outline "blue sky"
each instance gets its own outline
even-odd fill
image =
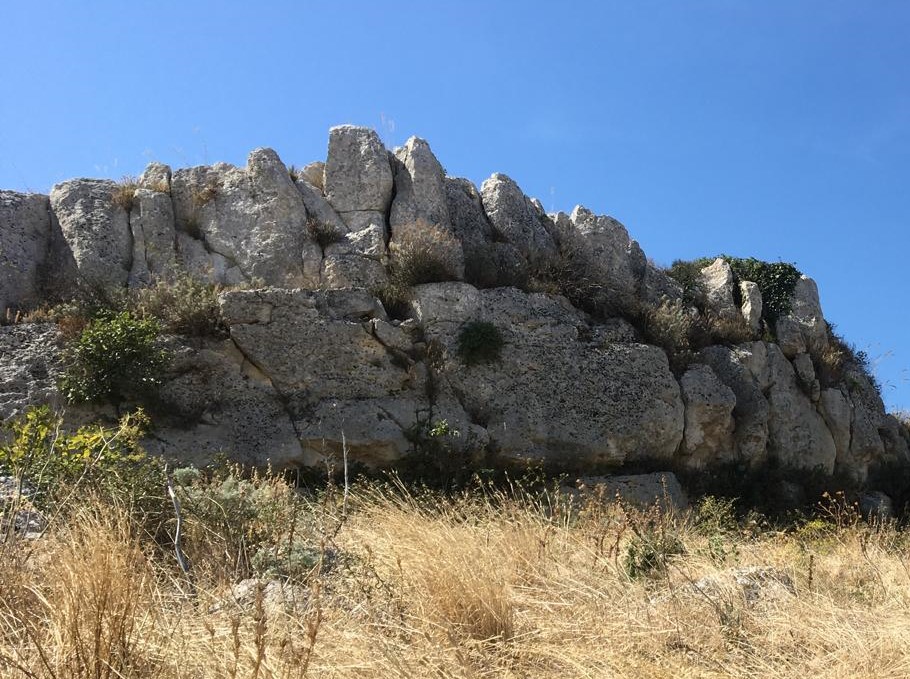
[[[905,319],[908,288],[905,272],[910,245],[910,3],[904,1],[754,0],[547,2],[254,2],[44,2],[4,0],[0,13],[0,187],[43,192],[68,177],[136,175],[152,159],[178,166],[224,161],[242,165],[249,150],[271,145],[288,164],[324,159],[329,126],[348,122],[375,127],[391,148],[414,134],[426,138],[449,173],[480,182],[495,171],[505,172],[550,209],[569,210],[577,203],[618,218],[658,263],[719,253],[791,261],[818,281],[825,313],[847,339],[872,356],[889,407],[910,410],[910,323]]]

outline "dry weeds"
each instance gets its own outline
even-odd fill
[[[701,526],[691,517],[670,517],[617,510],[598,501],[573,507],[559,496],[488,492],[449,498],[366,484],[351,491],[346,521],[340,520],[340,499],[313,501],[309,509],[323,527],[323,561],[298,583],[310,594],[303,610],[268,607],[261,589],[252,607],[225,603],[230,580],[206,582],[195,598],[188,594],[169,555],[141,540],[122,514],[90,504],[36,542],[9,541],[0,546],[0,675],[14,677],[261,677],[744,677],[896,678],[910,676],[910,540],[893,525],[873,526],[839,518],[790,532],[723,530]],[[677,533],[685,552],[669,558],[667,569],[631,578],[624,563],[631,539],[656,525]],[[731,568],[759,565],[789,578],[793,587],[769,586],[750,598],[729,579]]]

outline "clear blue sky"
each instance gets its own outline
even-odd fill
[[[0,17],[0,188],[47,192],[54,182],[77,176],[114,177],[139,173],[150,159],[181,166],[222,160],[242,165],[251,148],[271,145],[288,164],[324,159],[329,126],[348,122],[376,127],[390,148],[414,134],[428,139],[447,172],[480,182],[494,171],[506,172],[549,209],[570,210],[577,202],[620,219],[658,263],[720,253],[792,261],[818,281],[826,315],[846,338],[872,355],[890,408],[910,409],[910,330],[906,265],[910,248],[910,1],[813,0],[629,0],[625,2],[304,2],[168,2],[63,2],[3,0]]]

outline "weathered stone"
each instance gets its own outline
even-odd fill
[[[612,217],[604,216],[597,216],[582,206],[576,206],[571,215],[571,219],[578,231],[590,245],[594,260],[598,265],[605,288],[611,291],[611,295],[616,301],[635,299],[640,293],[641,284],[647,268],[647,262],[643,252],[637,242],[631,239],[624,226]]]
[[[644,302],[654,306],[658,306],[667,301],[671,302],[683,299],[683,288],[661,268],[649,262],[646,265],[644,277],[641,287],[641,295]]]
[[[769,408],[768,425],[768,453],[770,458],[775,459],[785,468],[795,469],[818,470],[830,474],[835,470],[836,448],[833,438],[822,417],[812,404],[809,398],[799,387],[793,367],[777,345],[753,341],[741,354],[741,358],[752,374],[759,389],[766,394]]]
[[[261,466],[269,464],[278,470],[301,462],[302,450],[291,415],[270,379],[241,353],[231,340],[206,342],[202,347],[187,346],[174,339],[170,344],[172,359],[158,393],[159,409],[165,415],[158,415],[154,435],[144,442],[149,452],[201,466],[212,462],[222,455],[243,463]]]
[[[325,181],[325,163],[321,161],[317,161],[307,164],[301,171],[301,178],[319,190],[322,195],[324,195]]]
[[[138,187],[160,193],[170,194],[170,185],[172,173],[171,168],[167,165],[157,162],[152,162],[146,168],[138,180]]]
[[[468,284],[444,283],[417,286],[414,290],[416,318],[422,323],[427,340],[446,349],[440,377],[450,386],[467,412],[485,426],[501,458],[515,462],[541,460],[570,469],[595,464],[614,464],[637,459],[670,459],[683,435],[683,409],[678,386],[669,370],[665,353],[655,347],[635,344],[593,344],[580,336],[579,327],[586,327],[586,318],[563,299],[539,294],[526,294],[512,288],[479,291]],[[466,366],[458,354],[458,338],[464,323],[480,319],[495,324],[506,341],[499,361]]]
[[[828,329],[821,308],[817,287],[813,279],[803,276],[796,283],[791,299],[791,312],[777,320],[776,333],[779,346],[789,359],[801,352],[820,353],[828,346]]]
[[[700,279],[708,305],[720,316],[726,318],[737,318],[741,313],[735,303],[733,293],[734,278],[732,270],[728,262],[723,258],[718,257],[712,264],[700,270]]]
[[[846,372],[845,381],[848,386],[847,390],[852,407],[851,438],[849,454],[843,461],[843,468],[860,480],[865,479],[869,465],[875,460],[881,459],[884,453],[884,446],[879,430],[884,421],[885,415],[884,407],[877,389],[868,376],[858,369],[852,368]]]
[[[130,213],[130,224],[133,246],[132,263],[129,282],[132,286],[147,285],[155,281],[174,278],[178,273],[176,249],[176,235],[173,208],[170,196],[166,193],[150,189],[140,188],[135,191],[132,209]]]
[[[740,292],[742,301],[741,312],[744,319],[754,334],[761,331],[762,314],[763,308],[762,298],[759,286],[755,283],[750,281],[740,281]]]
[[[735,423],[734,439],[738,461],[745,462],[754,468],[763,465],[767,460],[769,405],[767,400],[743,360],[743,354],[748,352],[748,348],[741,346],[734,349],[721,346],[711,346],[698,353],[699,359],[711,367],[720,380],[734,391],[736,402],[733,412]]]
[[[116,288],[125,286],[131,268],[132,250],[132,241],[127,212],[114,198],[119,186],[108,180],[76,179],[55,185],[51,191],[50,200],[51,209],[59,225],[66,249],[71,253],[76,269],[78,280],[90,286]]]
[[[373,211],[385,215],[389,208],[393,190],[393,176],[387,152],[375,131],[362,127],[345,125],[331,128],[329,136],[328,155],[324,170],[324,187],[325,197],[338,213],[347,221],[346,213],[360,211]]]
[[[41,273],[49,252],[51,234],[49,204],[48,197],[40,194],[26,194],[9,191],[0,191],[0,318],[4,317],[8,309],[14,314],[16,310],[37,306],[42,300],[43,295]]]
[[[284,164],[273,150],[257,149],[250,154],[246,170],[223,164],[179,170],[172,176],[172,192],[177,229],[203,241],[207,252],[219,254],[239,269],[245,281],[259,281],[269,284],[306,287],[318,285],[319,281],[312,272],[320,269],[312,261],[320,255],[318,247],[310,237],[306,228],[307,214],[301,194],[291,179]],[[309,266],[309,270],[304,270],[304,252]]]
[[[350,229],[324,197],[319,189],[307,181],[297,180],[296,185],[301,194],[309,219],[314,220],[317,224],[333,233],[342,235],[347,233]]]
[[[736,405],[736,398],[734,392],[720,381],[711,368],[706,365],[694,365],[686,371],[680,380],[681,391],[685,410],[685,429],[683,441],[683,450],[685,462],[689,467],[702,468],[718,462],[729,462],[735,460],[735,455],[733,434],[734,429],[733,410]]]
[[[533,263],[556,255],[557,249],[551,236],[541,221],[537,210],[514,181],[506,175],[496,173],[481,184],[481,193],[484,209],[497,234],[515,246],[525,258]]]
[[[792,362],[798,382],[801,388],[810,398],[813,403],[817,402],[820,397],[820,384],[816,376],[813,363],[811,357],[805,353],[800,353],[793,357]]]
[[[179,268],[193,279],[210,283],[215,283],[227,286],[234,286],[243,284],[247,282],[244,274],[236,264],[218,253],[210,252],[206,247],[204,241],[177,230],[176,235],[177,252],[176,256]]]
[[[50,404],[53,408],[63,404],[57,389],[57,383],[62,375],[62,366],[59,355],[62,345],[61,335],[54,324],[21,324],[0,327],[0,421],[19,415],[30,405]]]
[[[835,443],[836,455],[835,469],[849,473],[852,467],[850,455],[852,412],[852,406],[842,391],[834,387],[821,390],[818,406],[819,411],[823,417]]]
[[[300,462],[311,464],[340,452],[342,431],[353,460],[372,465],[387,464],[405,455],[411,447],[404,433],[414,423],[417,412],[429,408],[425,387],[418,374],[378,340],[365,322],[384,318],[384,313],[373,296],[365,290],[346,290],[312,291],[271,289],[224,293],[221,298],[222,311],[236,345],[251,362],[267,375],[291,413],[304,450]]]
[[[395,156],[397,160],[395,175],[395,196],[391,206],[390,219],[391,238],[394,244],[398,229],[419,223],[449,231],[450,227],[445,176],[445,172],[425,140],[412,136],[403,146],[395,150]]]

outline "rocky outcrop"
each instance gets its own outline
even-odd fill
[[[683,409],[678,386],[669,370],[666,356],[658,348],[637,344],[611,344],[585,340],[586,318],[563,300],[541,295],[528,295],[509,288],[480,291],[466,284],[444,283],[416,287],[414,307],[427,339],[444,349],[440,378],[457,396],[466,411],[489,432],[491,443],[502,458],[518,461],[539,460],[563,466],[616,465],[637,459],[670,459],[676,451],[683,431]],[[467,366],[459,356],[459,333],[471,320],[489,322],[502,332],[505,344],[500,361]]]
[[[556,245],[541,219],[540,213],[527,196],[523,193],[514,180],[503,174],[496,173],[483,182],[480,191],[484,210],[499,237],[510,243],[520,252],[522,256],[533,264],[555,255],[557,251]]]
[[[594,215],[591,211],[578,205],[573,211],[570,218],[577,230],[589,245],[592,257],[613,300],[625,300],[636,299],[640,294],[642,282],[647,270],[646,258],[638,243],[630,238],[628,232],[622,224],[611,217]]]
[[[804,352],[821,353],[828,345],[828,328],[823,315],[815,281],[802,275],[795,286],[790,303],[791,309],[788,314],[778,319],[776,323],[776,332],[777,342],[787,358],[792,358],[799,353]]]
[[[269,149],[257,149],[249,155],[247,168],[238,168],[225,164],[176,171],[172,176],[171,189],[177,228],[192,239],[200,241],[209,257],[212,274],[223,269],[221,284],[240,281],[289,286],[313,286],[318,284],[321,255],[318,245],[310,238],[306,227],[307,213],[300,193],[277,154]],[[199,267],[198,259],[184,257],[184,263],[189,268]],[[193,247],[185,238],[181,244],[187,251]]]
[[[245,462],[283,467],[332,463],[346,447],[352,462],[387,467],[424,448],[456,465],[474,453],[502,464],[540,464],[575,472],[628,465],[707,470],[716,465],[760,466],[844,474],[862,484],[876,466],[910,464],[910,433],[886,412],[876,386],[862,367],[849,361],[835,370],[825,362],[830,337],[814,280],[797,280],[788,311],[769,327],[762,318],[763,292],[751,281],[737,281],[729,263],[719,258],[699,273],[708,318],[748,325],[755,337],[776,335],[777,342],[745,342],[724,336],[693,354],[674,355],[675,376],[664,350],[641,341],[656,330],[647,325],[647,311],[667,302],[684,310],[683,325],[701,312],[686,307],[682,287],[648,259],[620,221],[581,208],[549,215],[508,176],[494,173],[479,189],[468,180],[448,177],[426,141],[413,137],[391,155],[371,129],[342,125],[330,131],[326,160],[289,170],[272,149],[256,149],[243,168],[222,164],[176,170],[153,162],[135,184],[78,178],[55,186],[48,197],[0,191],[0,311],[26,312],[85,285],[118,291],[186,277],[226,286],[219,303],[229,337],[166,338],[173,358],[156,401],[155,427],[147,443],[153,452],[203,463],[222,453]],[[33,402],[59,403],[61,334],[50,324],[0,327],[0,415],[12,417]],[[430,248],[445,245],[450,283],[382,287],[401,254],[416,243]],[[467,360],[465,334],[480,328],[503,345],[484,360]],[[427,441],[442,420],[445,441]]]
[[[112,180],[76,179],[55,185],[50,194],[50,206],[65,243],[65,248],[74,261],[76,278],[80,282],[92,287],[122,287],[126,285],[131,268],[133,247],[128,214],[123,203],[115,199],[119,188]]]
[[[18,309],[27,309],[37,305],[43,298],[43,287],[42,272],[50,245],[51,229],[48,197],[38,194],[25,194],[8,191],[0,191],[0,318],[5,318],[8,308],[13,316]]]
[[[175,218],[170,192],[171,171],[169,167],[158,163],[152,163],[141,177],[133,196],[130,214],[130,226],[133,242],[132,264],[129,278],[130,286],[148,285],[156,281],[170,279],[177,275]]]

